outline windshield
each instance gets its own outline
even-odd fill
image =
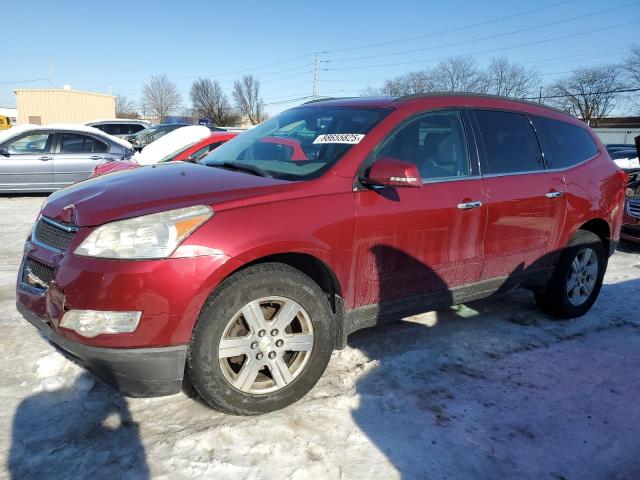
[[[284,112],[224,144],[202,159],[200,163],[210,166],[222,166],[229,163],[257,168],[276,178],[288,180],[304,180],[318,177],[333,165],[355,144],[359,143],[366,134],[390,112],[386,109],[337,107],[301,107]]]

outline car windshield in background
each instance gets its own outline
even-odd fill
[[[246,171],[263,172],[275,178],[290,180],[304,180],[318,177],[335,163],[355,144],[359,143],[370,130],[388,114],[391,110],[378,108],[312,107],[301,107],[284,112],[235,138],[219,147],[199,162],[205,165],[226,168],[235,168]]]

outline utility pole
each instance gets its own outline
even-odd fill
[[[110,83],[108,86],[109,91],[109,95],[112,95],[112,86]]]
[[[540,86],[539,93],[539,98],[538,103],[541,103],[542,97],[543,88],[544,87]]]
[[[312,97],[313,99],[317,98],[317,88],[318,74],[319,58],[319,54],[320,53],[316,52],[313,70],[313,76],[312,93]]]
[[[54,61],[53,57],[50,57],[49,62],[49,87],[50,89],[53,88],[53,84],[54,66]]]

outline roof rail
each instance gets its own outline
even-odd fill
[[[303,105],[320,102],[324,101],[337,100],[341,100],[353,98],[359,98],[361,97],[352,96],[350,97],[325,97],[313,99],[303,103]]]
[[[423,98],[433,98],[451,96],[464,96],[480,98],[495,99],[535,106],[553,111],[567,115],[570,115],[568,113],[560,109],[536,102],[517,98],[495,95],[478,93],[462,92],[429,92],[427,93],[423,93],[401,96],[396,98],[395,101],[400,101]]]

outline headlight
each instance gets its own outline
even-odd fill
[[[105,224],[92,232],[75,251],[75,255],[105,258],[120,259],[143,259],[166,258],[197,228],[209,219],[215,213],[207,206],[202,205],[168,211]]]

